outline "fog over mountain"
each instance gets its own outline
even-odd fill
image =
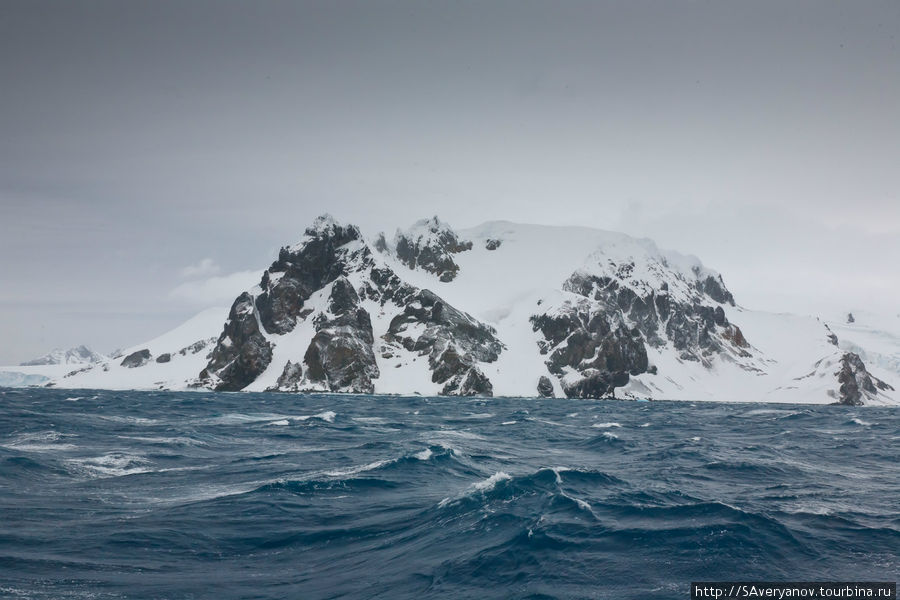
[[[696,255],[720,274],[741,305],[754,309],[828,315],[871,312],[896,316],[900,281],[900,169],[900,5],[896,2],[675,2],[267,3],[263,5],[196,1],[62,3],[12,0],[0,6],[0,254],[0,364],[17,364],[53,350],[85,344],[102,353],[150,340],[212,304],[231,304],[237,293],[257,283],[285,240],[294,240],[323,211],[360,226],[368,237],[436,213],[459,230],[493,220],[595,228],[651,238],[661,247]]]

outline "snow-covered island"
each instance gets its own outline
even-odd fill
[[[458,232],[436,217],[415,223],[411,228],[367,239],[356,226],[337,222],[328,215],[318,218],[297,243],[284,247],[256,286],[239,294],[231,307],[210,308],[173,331],[124,352],[52,378],[51,385],[70,388],[181,389],[485,396],[558,397],[865,404],[897,404],[900,399],[894,388],[900,378],[900,326],[828,320],[742,309],[719,275],[694,257],[659,249],[652,241],[595,229],[492,222]]]

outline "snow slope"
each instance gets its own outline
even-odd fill
[[[900,315],[880,315],[864,311],[853,311],[854,323],[847,323],[846,314],[827,319],[826,323],[839,339],[839,345],[841,349],[859,354],[871,372],[878,377],[892,383],[900,380]]]
[[[451,305],[494,329],[503,349],[497,360],[476,365],[493,383],[493,395],[533,397],[540,378],[549,378],[555,396],[562,396],[564,380],[548,369],[548,355],[541,352],[542,334],[532,325],[532,317],[585,299],[564,286],[576,272],[588,277],[611,279],[640,296],[663,290],[674,301],[694,303],[705,279],[722,280],[695,257],[660,249],[650,240],[583,227],[558,227],[495,221],[453,232],[453,239],[472,244],[439,257],[440,267],[433,272],[396,253],[397,240],[406,239],[416,248],[438,248],[449,226],[436,219],[421,221],[387,242],[382,235],[372,241],[354,240],[348,254],[365,246],[371,251],[371,262],[391,269],[403,281],[415,287],[430,290]],[[727,322],[739,327],[749,346],[698,360],[685,358],[668,339],[646,348],[651,369],[631,376],[628,384],[615,390],[618,396],[650,399],[827,403],[835,402],[841,358],[848,351],[858,353],[873,375],[897,389],[900,377],[900,322],[887,324],[863,318],[851,325],[809,317],[753,311],[731,303],[730,295],[717,301],[703,295],[706,304],[724,312]],[[131,388],[185,388],[195,383],[230,311],[225,307],[207,310],[180,327],[152,341],[127,349],[123,356],[147,349],[152,358],[141,367],[127,368],[118,358],[68,377],[55,378],[54,384],[61,387]],[[391,323],[405,308],[396,304],[376,302],[361,296],[361,305],[370,316],[378,374],[374,381],[375,393],[435,395],[442,387],[434,382],[426,355],[383,342]],[[332,319],[328,306],[330,283],[313,293],[302,306],[311,312],[286,334],[261,333],[272,348],[272,361],[245,390],[260,391],[276,387],[288,361],[301,364],[316,332],[316,318]],[[369,272],[362,268],[345,273],[353,288],[361,290],[371,281]],[[900,402],[897,392],[885,391],[867,404]],[[197,341],[206,343],[197,351],[179,352]],[[163,353],[172,355],[170,362],[156,362]],[[329,227],[335,222],[325,219],[316,226]],[[249,292],[256,297],[263,291],[257,286]],[[303,242],[288,247],[294,252],[303,247]]]
[[[54,378],[53,383],[56,387],[106,389],[185,389],[197,378],[197,374],[205,367],[210,347],[219,334],[228,313],[228,307],[213,307],[203,311],[176,328],[150,341],[125,349],[120,357],[107,359],[101,363],[84,368],[66,376]],[[145,365],[135,368],[129,368],[122,365],[123,358],[142,350],[148,350],[152,358]],[[169,354],[169,362],[157,362],[158,357]]]

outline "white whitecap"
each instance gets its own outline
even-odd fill
[[[366,424],[384,424],[385,422],[384,418],[380,417],[352,417],[353,421]]]
[[[78,437],[74,434],[64,434],[54,431],[40,431],[42,432],[25,433],[15,436],[5,443],[0,444],[0,446],[13,450],[28,452],[51,452],[76,449],[77,446],[70,443],[56,443],[61,440],[72,437]]]
[[[579,498],[561,492],[562,496],[570,500],[574,501],[579,508],[588,512],[592,512],[592,509],[589,503]]]
[[[322,420],[330,423],[334,422],[336,415],[335,411],[325,411],[312,415],[306,415],[296,416],[290,417],[291,420],[298,421],[306,421],[313,418]]]
[[[154,470],[143,456],[119,452],[114,452],[95,457],[73,459],[69,461],[81,472],[90,477],[99,478],[116,477],[150,472]]]
[[[364,465],[329,471],[325,471],[323,474],[327,476],[342,478],[373,470],[394,462],[393,460],[380,460]]]
[[[498,471],[486,479],[475,483],[470,486],[470,491],[484,492],[492,490],[497,484],[503,481],[513,479],[510,475],[502,471]]]

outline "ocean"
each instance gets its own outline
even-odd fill
[[[80,391],[44,389],[0,389],[0,596],[14,598],[254,599],[423,598],[688,598],[691,580],[894,581],[900,568],[900,413],[896,409],[795,405],[314,395]]]

